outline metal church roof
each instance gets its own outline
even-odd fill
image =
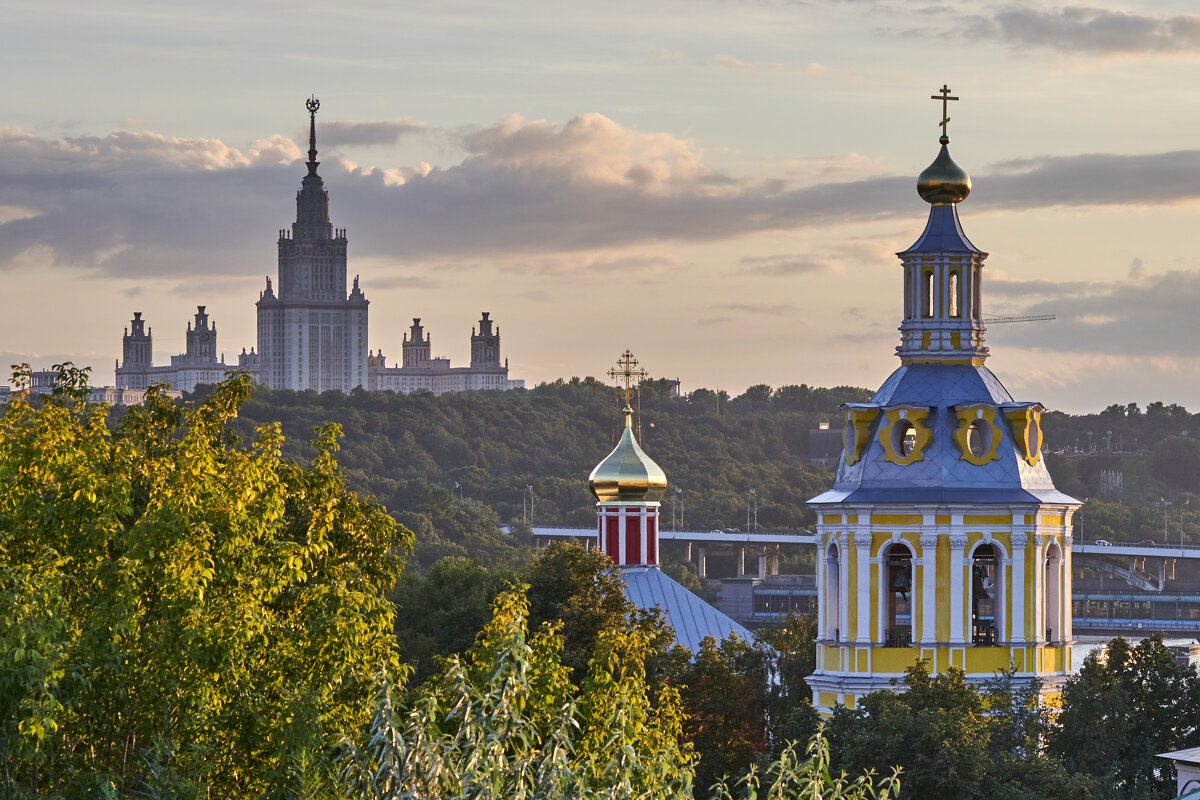
[[[668,576],[655,566],[624,566],[618,569],[624,581],[626,598],[641,610],[661,609],[667,622],[674,629],[677,642],[693,653],[699,652],[701,640],[711,635],[718,643],[733,633],[749,642],[754,640],[753,634],[746,628],[715,608]]]

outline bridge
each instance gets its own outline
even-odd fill
[[[1075,566],[1093,570],[1096,577],[1074,579],[1073,624],[1077,633],[1136,634],[1155,631],[1200,635],[1200,568],[1194,580],[1176,580],[1176,562],[1200,566],[1200,546],[1141,542],[1074,542],[1071,549]],[[719,588],[718,608],[742,623],[755,628],[787,612],[810,613],[816,610],[815,574],[780,574],[780,555],[817,544],[814,532],[692,531],[660,530],[660,541],[678,543],[683,558],[696,564],[700,576]],[[577,540],[590,547],[596,540],[595,527],[534,527],[535,542],[541,546],[555,540]],[[721,559],[718,579],[709,574],[711,558]],[[757,570],[747,570],[747,554],[757,560]],[[814,569],[805,559],[805,570]]]
[[[780,558],[784,553],[783,546],[817,545],[816,536],[813,532],[745,532],[733,530],[690,531],[660,530],[658,536],[660,542],[680,542],[683,546],[683,559],[695,563],[700,577],[709,578],[709,559],[714,557],[733,562],[732,573],[737,577],[747,577],[746,554],[757,560],[756,575],[760,578],[780,575]],[[536,544],[540,546],[555,540],[579,540],[588,546],[596,540],[596,528],[552,527],[533,527],[532,532]]]

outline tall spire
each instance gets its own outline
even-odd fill
[[[957,204],[966,199],[971,190],[970,177],[950,157],[946,130],[949,119],[946,103],[957,100],[945,84],[931,99],[942,101],[940,149],[933,163],[920,174],[917,183],[917,192],[931,207],[926,228],[916,243],[898,254],[904,269],[904,318],[901,326],[902,342],[896,351],[903,363],[956,362],[982,364],[989,351],[983,344],[984,329],[981,308],[982,264],[987,255],[972,244],[963,231],[957,212]]]
[[[315,175],[319,163],[316,159],[317,155],[315,123],[315,117],[320,106],[320,102],[313,94],[306,102],[306,106],[310,114],[310,126],[309,149],[308,153],[309,159],[307,163],[310,174]]]

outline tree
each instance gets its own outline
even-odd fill
[[[682,722],[679,696],[674,688],[666,685],[654,695],[644,668],[648,639],[636,631],[606,631],[580,685],[570,681],[571,669],[561,660],[564,645],[557,625],[546,623],[531,633],[523,591],[503,592],[495,602],[493,618],[467,656],[449,658],[440,676],[421,687],[404,705],[397,702],[395,687],[382,675],[365,747],[348,745],[342,758],[344,776],[358,800],[439,800],[443,798],[537,800],[621,798],[639,800],[703,797],[708,793],[693,789],[692,754],[680,741]],[[754,768],[715,787],[714,800],[893,800],[899,786],[894,772],[877,784],[872,775],[851,778],[831,776],[826,741],[818,734],[802,757],[791,746],[762,772]]]
[[[904,772],[904,797],[951,797],[961,800],[990,797],[985,779],[989,768],[987,728],[982,699],[976,690],[965,682],[964,672],[953,667],[936,675],[931,675],[926,661],[920,660],[906,671],[903,692],[881,691],[868,694],[854,709],[836,707],[830,727],[835,767],[854,773],[872,769],[879,771],[898,764]]]
[[[329,747],[365,723],[364,698],[381,663],[397,670],[390,605],[383,596],[397,576],[408,534],[379,506],[351,493],[335,459],[337,427],[318,429],[308,467],[283,460],[278,425],[262,426],[249,446],[240,446],[230,427],[251,387],[245,376],[226,381],[196,408],[181,408],[151,389],[144,407],[131,409],[111,432],[106,405],[87,406],[68,392],[39,405],[17,397],[0,416],[0,769],[0,784],[6,797],[156,794],[275,797],[294,789],[297,765],[328,762]]]
[[[690,798],[692,756],[680,743],[681,721],[677,691],[665,686],[652,703],[644,666],[649,640],[637,632],[605,631],[578,689],[570,680],[572,669],[561,660],[564,644],[557,624],[544,624],[531,634],[524,590],[501,593],[493,607],[493,617],[465,658],[450,657],[441,676],[425,685],[399,714],[394,712],[393,690],[385,678],[377,698],[377,712],[368,748],[350,748],[345,759],[347,777],[360,799],[397,800],[401,798],[513,798]]]
[[[701,758],[697,766],[697,786],[702,789],[712,786],[722,777],[743,774],[767,748],[766,712],[767,676],[763,653],[742,640],[732,637],[718,644],[712,637],[706,637],[682,678],[684,685],[683,696],[685,711],[684,736]]]
[[[1071,770],[1100,778],[1122,798],[1156,798],[1173,796],[1174,766],[1154,756],[1159,753],[1200,745],[1200,681],[1194,667],[1177,665],[1170,650],[1164,646],[1161,635],[1154,635],[1131,647],[1122,636],[1111,641],[1102,656],[1089,655],[1082,669],[1064,687],[1062,712],[1057,719],[1057,729],[1050,740],[1050,748]]]

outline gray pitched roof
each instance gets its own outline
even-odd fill
[[[674,629],[677,642],[695,654],[704,638],[709,635],[719,642],[734,633],[748,642],[753,640],[753,633],[718,610],[665,574],[657,566],[624,566],[618,569],[624,581],[626,597],[640,609],[649,610],[658,607],[662,609],[667,622]]]

